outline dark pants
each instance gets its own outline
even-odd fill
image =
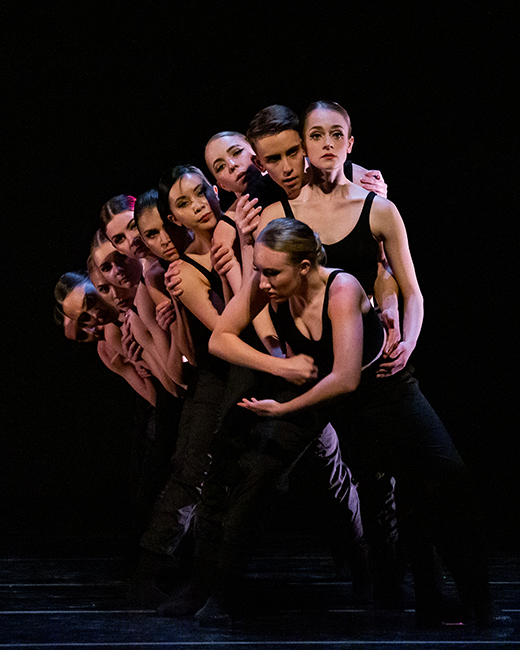
[[[362,483],[381,471],[396,479],[396,497],[399,532],[410,551],[410,559],[415,575],[421,574],[422,568],[419,548],[426,548],[421,540],[427,537],[431,539],[455,581],[462,601],[479,613],[490,607],[489,586],[483,536],[479,521],[472,483],[467,470],[444,426],[420,390],[411,368],[406,368],[393,377],[378,381],[372,373],[365,374],[358,390],[322,412],[322,419],[330,420],[336,429],[341,441],[345,441],[351,453],[353,473]],[[427,602],[427,594],[420,594]]]
[[[224,396],[227,374],[227,367],[219,366],[215,369],[209,368],[198,369],[192,386],[184,400],[176,448],[172,461],[170,477],[154,509],[149,527],[141,538],[141,546],[151,552],[172,555],[188,530],[195,508],[199,501],[203,483],[211,463],[211,449],[214,437],[217,430]]]

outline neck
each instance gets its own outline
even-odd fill
[[[313,184],[319,187],[326,194],[331,193],[337,186],[346,184],[347,180],[342,167],[331,170],[322,170],[312,166],[312,180]]]
[[[189,252],[197,254],[205,254],[210,252],[212,244],[212,240],[214,229],[209,230],[205,230],[198,232],[194,231],[194,238],[192,242],[188,247]]]
[[[310,272],[302,278],[301,285],[298,292],[294,297],[300,302],[304,304],[311,304],[323,290],[324,282],[321,276],[320,267],[310,270]]]

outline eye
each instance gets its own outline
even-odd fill
[[[82,312],[79,317],[78,320],[78,325],[81,327],[88,325],[91,319],[91,315],[86,312]]]
[[[119,244],[123,242],[124,240],[124,236],[122,235],[115,235],[113,239],[114,244]]]
[[[137,226],[135,220],[132,220],[128,225],[128,229],[131,230],[136,230],[137,228]]]
[[[310,133],[309,137],[311,140],[315,140],[315,141],[320,139],[321,138],[321,134],[317,132],[315,132],[311,134]]]
[[[109,293],[110,289],[109,285],[99,285],[97,288],[98,292],[102,293],[107,294]]]
[[[336,131],[331,134],[333,138],[338,139],[344,138],[343,137],[343,133],[340,131]]]
[[[232,156],[236,157],[240,155],[243,151],[245,149],[241,148],[236,148],[236,149],[232,151]]]
[[[111,264],[107,263],[105,263],[100,266],[100,268],[101,272],[105,273],[109,273],[111,269]]]
[[[217,173],[217,174],[223,171],[225,167],[224,163],[219,163],[215,168],[215,173]]]
[[[91,309],[95,306],[96,302],[96,298],[95,297],[92,293],[88,293],[86,296],[86,303],[87,310]]]
[[[156,229],[153,230],[145,231],[144,235],[147,239],[151,239],[155,237],[159,234],[159,231]]]

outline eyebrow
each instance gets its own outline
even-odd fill
[[[243,146],[243,144],[232,144],[231,146],[226,149],[226,153],[231,153],[231,150],[241,146]],[[213,161],[213,162],[212,166],[215,167],[217,163],[224,162],[224,158],[220,157]]]

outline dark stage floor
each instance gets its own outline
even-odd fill
[[[357,609],[353,604],[349,575],[336,576],[331,560],[308,538],[285,536],[268,539],[251,566],[245,590],[246,600],[243,617],[228,629],[203,629],[192,619],[168,619],[158,617],[153,609],[135,607],[125,600],[125,582],[128,570],[128,562],[118,555],[113,544],[69,544],[56,549],[55,558],[47,551],[39,556],[23,550],[23,544],[15,544],[15,551],[5,553],[0,562],[0,648],[210,648],[255,647],[273,650],[285,647],[296,648],[477,648],[520,647],[520,568],[517,556],[510,552],[494,552],[490,561],[492,588],[497,605],[511,618],[498,629],[479,633],[471,625],[446,627],[433,631],[416,630],[412,598],[403,612],[379,612]],[[449,576],[446,580],[446,593],[454,592]],[[405,586],[411,589],[409,577]]]

